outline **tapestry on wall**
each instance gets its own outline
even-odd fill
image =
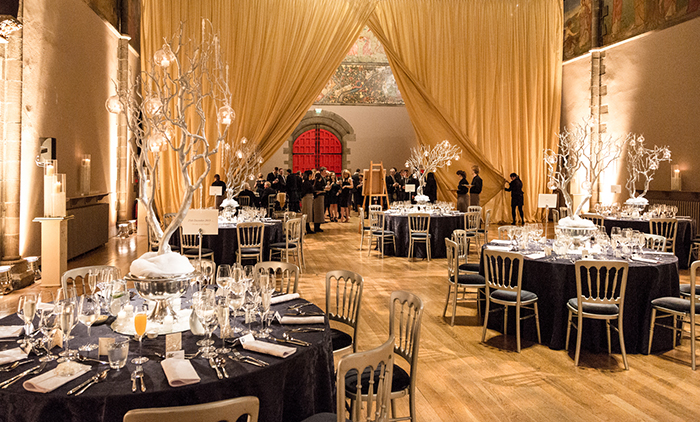
[[[322,105],[403,105],[404,103],[381,44],[366,26],[344,60],[316,100],[315,104]]]
[[[700,16],[700,0],[603,0],[601,15],[603,19],[601,29],[603,45],[609,45],[648,31],[666,28],[693,18]],[[564,41],[563,56],[565,60],[587,53],[591,47],[591,33],[592,11],[591,0],[564,0]]]

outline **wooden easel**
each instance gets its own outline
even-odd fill
[[[368,205],[373,203],[372,198],[384,198],[388,207],[388,197],[386,185],[386,172],[383,167],[383,162],[376,164],[370,161],[370,169],[364,169],[364,175],[363,194],[365,199],[363,203],[365,209],[368,209]],[[384,201],[380,199],[380,203],[384,204]]]

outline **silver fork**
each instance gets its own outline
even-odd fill
[[[269,364],[268,362],[249,356],[244,355],[240,353],[240,352],[236,350],[232,350],[233,356],[235,356],[235,359],[238,360],[251,364],[258,366],[268,366]]]
[[[209,358],[209,361],[210,367],[216,370],[217,376],[219,379],[223,379],[223,375],[219,367],[215,361],[214,358]]]

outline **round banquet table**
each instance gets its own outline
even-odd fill
[[[675,244],[675,254],[678,259],[680,269],[688,269],[688,258],[691,245],[695,235],[696,223],[694,219],[682,218],[678,218],[677,230]],[[608,234],[610,234],[612,227],[630,228],[645,233],[650,233],[649,221],[642,219],[619,219],[607,217],[604,220],[604,225]]]
[[[110,370],[106,380],[96,384],[79,396],[67,396],[66,392],[94,375],[96,369],[103,369],[107,365],[93,364],[91,371],[46,394],[29,392],[21,385],[26,378],[0,391],[0,421],[81,421],[122,421],[124,414],[131,409],[191,405],[251,395],[260,399],[260,421],[298,421],[318,412],[331,412],[335,410],[334,368],[331,341],[326,318],[325,332],[295,333],[293,337],[313,343],[308,347],[285,345],[298,348],[296,352],[285,359],[243,350],[237,347],[244,354],[270,362],[269,367],[259,367],[228,359],[226,368],[231,378],[219,380],[207,360],[200,358],[191,359],[191,363],[201,379],[200,383],[174,388],[169,385],[155,352],[165,353],[165,337],[161,335],[154,339],[143,338],[143,354],[151,359],[144,366],[147,392],[132,393],[130,375],[135,366],[129,361],[138,354],[138,341],[130,341],[127,365],[119,371]],[[92,327],[92,340],[102,337],[113,337],[117,335],[109,327],[111,319],[105,324]],[[197,350],[195,343],[199,338],[187,331],[182,334],[183,349],[189,354]],[[70,343],[72,348],[86,342],[86,329],[81,323],[74,329],[75,337]],[[4,380],[32,367],[28,363],[6,373],[0,373],[0,380]],[[298,299],[271,306],[282,315],[289,305],[306,301]],[[14,314],[0,320],[0,325],[20,325],[20,319]],[[273,324],[274,336],[280,338],[285,329],[301,326]],[[13,342],[0,342],[0,351],[18,346]],[[313,306],[303,308],[308,311],[321,311]],[[56,367],[56,361],[49,363],[46,370]],[[220,339],[213,335],[217,348],[221,343]],[[95,358],[96,351],[84,355]],[[316,328],[322,325],[309,325]]]
[[[204,235],[202,238],[202,247],[213,250],[214,254],[214,260],[217,265],[224,264],[232,264],[237,262],[236,253],[238,249],[237,230],[235,224],[225,224],[219,223],[219,231],[218,235]],[[283,225],[282,221],[278,220],[273,220],[264,223],[263,256],[263,260],[267,260],[269,253],[269,245],[275,243],[284,242]],[[171,239],[170,243],[173,247],[173,249],[179,251],[180,240],[177,232]]]
[[[651,301],[656,298],[668,296],[679,297],[678,258],[670,255],[644,255],[644,257],[658,259],[658,263],[650,263],[634,261],[630,262],[624,302],[623,323],[626,351],[631,354],[638,353],[647,353],[651,315]],[[535,293],[538,297],[538,306],[542,343],[556,350],[565,349],[568,314],[566,303],[577,295],[575,273],[575,266],[568,258],[551,260],[551,258],[532,259],[524,257],[522,289]],[[607,339],[604,321],[585,318],[581,345],[585,349],[596,353],[607,352]],[[652,352],[673,349],[672,330],[659,329],[655,331]],[[523,339],[536,342],[537,336],[534,318],[522,321],[521,334]],[[489,317],[489,329],[503,332],[503,312],[494,312]],[[509,312],[508,330],[509,334],[515,334],[515,311]],[[619,342],[616,334],[611,333],[613,351],[619,352]],[[575,342],[575,330],[572,329],[573,348]],[[481,274],[484,275],[482,250]],[[525,310],[523,315],[528,315],[530,311]]]
[[[459,213],[454,215],[431,215],[430,223],[431,247],[432,258],[446,258],[446,250],[444,238],[451,238],[452,232],[456,229],[464,229],[464,213]],[[408,216],[404,214],[394,214],[389,212],[385,212],[386,225],[386,230],[394,231],[396,239],[396,247],[395,256],[407,257],[410,243],[410,235],[408,225]],[[414,246],[414,253],[417,258],[426,258],[426,249],[424,243],[418,242]],[[386,248],[391,249],[390,244],[387,244]]]

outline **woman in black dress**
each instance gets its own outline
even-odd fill
[[[329,193],[327,196],[327,201],[329,205],[329,216],[331,222],[338,222],[338,207],[340,190],[340,180],[337,179],[335,173],[331,172],[330,177],[331,184]]]
[[[437,196],[437,186],[435,176],[433,172],[429,172],[426,177],[426,184],[423,190],[424,194],[430,198],[430,203],[435,203]]]
[[[462,170],[459,170],[455,173],[461,177],[461,178],[458,184],[457,194],[458,194],[457,206],[457,210],[461,212],[467,212],[469,205],[469,195],[468,197],[469,189],[469,182],[466,177],[466,173]]]
[[[524,199],[523,184],[519,177],[516,173],[510,173],[511,183],[506,182],[509,186],[506,187],[505,190],[511,192],[511,204],[513,225],[516,225],[516,208],[518,208],[521,224],[524,224],[524,216],[523,211]]]
[[[303,174],[303,178],[300,191],[301,201],[301,212],[307,216],[306,221],[306,233],[309,234],[314,233],[309,224],[313,221],[313,209],[314,187],[314,178],[311,170],[306,170]]]
[[[340,218],[340,222],[349,222],[349,203],[353,187],[353,183],[350,172],[347,169],[342,171],[342,180],[340,186],[341,187],[339,196]]]
[[[473,177],[472,179],[470,191],[470,205],[475,206],[480,206],[480,194],[482,191],[483,182],[479,175],[480,170],[478,165],[473,165],[472,168]]]

